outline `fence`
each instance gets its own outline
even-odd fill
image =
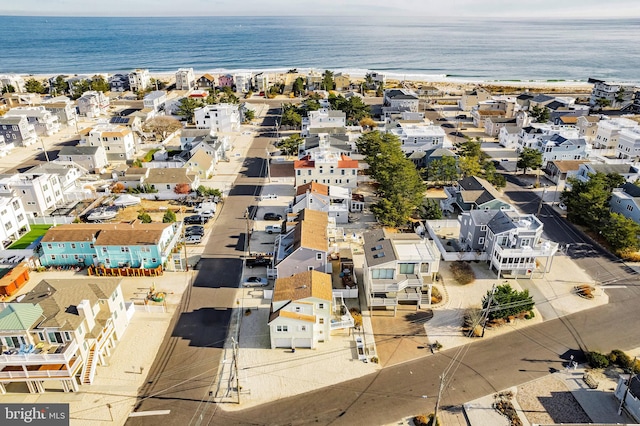
[[[456,220],[430,220],[426,222],[426,227],[429,235],[436,245],[441,254],[442,259],[446,261],[461,261],[484,260],[488,260],[488,254],[484,252],[448,252],[444,246],[440,238],[436,232],[436,230],[443,228],[459,228],[460,223]]]
[[[53,225],[66,224],[73,223],[76,217],[62,216],[48,216],[46,217],[42,216],[37,217],[29,217],[28,220],[30,225],[42,225],[40,224]]]

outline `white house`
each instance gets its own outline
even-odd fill
[[[415,112],[419,111],[419,97],[413,92],[406,89],[387,89],[384,93],[383,103],[384,101],[383,111],[383,115],[392,112],[408,111]]]
[[[104,123],[100,123],[81,132],[81,145],[90,146],[101,146],[105,150],[108,162],[122,162],[134,160],[136,151],[134,135],[131,130],[123,126]]]
[[[618,158],[629,159],[636,162],[640,161],[640,125],[633,128],[621,130],[619,134],[616,149],[616,154]]]
[[[241,93],[247,93],[252,87],[252,73],[235,73],[234,76],[234,82],[236,87],[235,91]]]
[[[21,198],[26,213],[31,216],[45,216],[47,212],[63,205],[64,203],[64,196],[59,178],[55,174],[43,173],[32,173],[28,172],[9,175],[0,175],[0,194],[7,194],[17,196]]]
[[[37,143],[38,139],[34,124],[29,123],[29,122],[26,116],[18,116],[12,117],[0,116],[0,136],[3,136],[6,144],[13,144],[16,146],[28,146]]]
[[[144,184],[148,184],[159,192],[153,194],[160,199],[175,199],[186,194],[177,194],[175,191],[177,185],[187,184],[190,191],[195,191],[200,184],[200,179],[197,173],[193,173],[185,168],[153,168],[148,170],[148,175],[144,180]]]
[[[486,101],[491,99],[491,93],[485,89],[480,87],[478,87],[472,90],[464,92],[461,98],[458,102],[458,106],[461,110],[466,111],[471,111],[472,108],[478,105],[479,102]]]
[[[46,110],[58,117],[58,122],[63,125],[73,126],[77,124],[77,112],[74,104],[67,96],[56,96],[58,97],[51,98],[44,101],[41,104]]]
[[[311,182],[300,186],[296,190],[296,195],[289,205],[287,212],[296,214],[304,209],[308,209],[326,212],[330,218],[333,218],[336,224],[343,223],[348,223],[349,213],[351,211],[352,197],[350,189],[341,187],[325,185],[314,182]]]
[[[63,146],[58,153],[58,158],[54,161],[67,162],[72,162],[82,167],[90,172],[95,173],[103,169],[108,163],[106,152],[103,146],[85,146],[77,145],[75,146]]]
[[[6,393],[6,385],[13,382],[25,382],[31,393],[44,393],[46,385],[55,382],[61,382],[64,392],[79,391],[78,384],[89,385],[93,382],[98,365],[105,365],[118,341],[122,339],[132,314],[127,311],[120,286],[121,278],[85,278],[87,279],[42,280],[17,303],[2,304],[4,309],[0,312],[0,339],[7,350],[0,358],[0,393]]]
[[[110,102],[108,97],[104,95],[104,93],[96,91],[89,91],[83,93],[81,97],[77,101],[79,114],[86,117],[95,118],[108,113]]]
[[[518,142],[520,130],[520,127],[511,125],[507,125],[500,128],[498,135],[499,144],[504,147],[513,148],[518,146]]]
[[[128,74],[130,90],[135,92],[142,91],[146,90],[150,83],[150,77],[148,69],[137,69]]]
[[[30,228],[27,215],[21,198],[14,193],[0,189],[0,241],[13,240],[18,240],[21,236],[30,231]]]
[[[640,179],[640,168],[637,166],[629,164],[617,164],[595,163],[585,163],[580,165],[575,177],[583,182],[590,180],[590,174],[594,174],[599,172],[605,174],[618,174],[625,178],[626,181],[632,183]]]
[[[439,126],[428,125],[427,123],[401,122],[386,131],[398,137],[401,143],[401,149],[406,154],[410,154],[414,152],[422,152],[431,151],[436,149],[445,147],[445,132],[443,128]]]
[[[330,340],[332,317],[332,288],[331,275],[313,270],[299,272],[291,276],[279,278],[275,281],[270,313],[268,322],[270,331],[271,348],[316,348],[319,343]]]
[[[50,112],[43,106],[37,106],[33,107],[16,107],[11,109],[5,113],[5,117],[18,117],[22,116],[26,117],[28,122],[33,125],[37,134],[43,136],[52,136],[60,130],[60,123],[58,117]]]
[[[309,111],[307,117],[302,118],[301,136],[305,137],[309,135],[310,129],[329,128],[337,128],[346,126],[346,115],[344,112],[337,110],[329,110],[324,108],[314,111]]]
[[[145,96],[144,96],[143,100],[143,104],[144,108],[149,108],[156,114],[163,106],[167,99],[167,92],[162,90],[156,90],[158,91],[153,91]]]
[[[176,87],[175,85],[176,90],[191,90],[195,88],[195,78],[193,68],[179,68],[175,75],[176,83]]]
[[[567,138],[559,134],[541,136],[534,147],[542,153],[543,167],[548,161],[557,160],[580,160],[588,158],[590,153],[590,147],[583,138]]]
[[[26,91],[25,88],[25,82],[22,76],[18,74],[0,74],[0,89],[8,88],[6,87],[12,86],[15,92],[21,93]]]
[[[593,139],[594,149],[616,149],[618,145],[618,137],[621,131],[627,129],[632,129],[640,127],[640,126],[637,122],[627,118],[621,117],[614,117],[616,118],[602,119],[597,122],[597,130],[595,131],[595,135]]]
[[[206,105],[195,110],[194,113],[195,124],[198,129],[209,129],[213,132],[230,132],[239,131],[240,127],[240,115],[238,105],[222,103],[223,104]]]
[[[92,192],[82,188],[82,184],[79,184],[79,179],[87,173],[87,169],[82,169],[77,165],[73,163],[63,163],[55,162],[43,163],[30,169],[25,173],[34,174],[49,174],[56,175],[60,184],[65,201],[69,202],[75,200],[89,198]]]
[[[432,281],[439,269],[440,254],[433,241],[421,237],[414,233],[391,233],[381,228],[363,233],[365,262],[363,266],[363,275],[367,304],[370,309],[385,309],[392,308],[395,316],[398,304],[402,301],[416,303],[416,308],[430,304],[431,297]]]
[[[295,183],[296,187],[310,182],[316,182],[329,185],[334,185],[349,188],[356,188],[357,184],[358,162],[343,154],[340,154],[327,150],[312,152],[298,160],[294,162]]]
[[[611,82],[590,78],[588,83],[593,83],[594,85],[589,101],[591,106],[596,106],[599,99],[603,99],[609,102],[610,105],[616,107],[622,107],[630,103],[632,99],[634,91],[634,86],[631,84],[626,84]]]

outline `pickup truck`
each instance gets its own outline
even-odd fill
[[[269,234],[277,233],[281,233],[282,231],[282,229],[280,225],[270,225],[265,228],[265,231]]]

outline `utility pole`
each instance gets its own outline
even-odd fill
[[[246,227],[246,244],[245,244],[247,252],[247,257],[251,255],[250,246],[250,225],[250,215],[248,207],[247,207],[245,211]]]
[[[434,425],[438,424],[437,421],[437,417],[441,398],[443,389],[444,387],[444,381],[445,377],[444,372],[440,377],[440,381],[438,393],[434,410],[434,419],[432,423]]]
[[[232,336],[233,348],[233,356],[234,370],[236,386],[237,396],[237,403],[240,404],[240,387],[239,383],[238,362],[238,344],[236,340]]]
[[[637,357],[634,357],[630,373],[630,377],[626,388],[622,398],[620,404],[618,411],[618,415],[621,415],[623,407],[633,379],[635,377],[634,370],[636,363],[636,361]]]
[[[483,325],[481,337],[484,337],[485,334],[486,324],[488,320],[490,310],[494,295],[496,291],[496,284],[494,283],[492,287],[491,293],[487,304],[486,310],[483,316]]]
[[[181,206],[180,208],[183,222],[182,223],[182,233],[181,231],[184,250],[185,262],[185,271],[188,272],[189,270],[187,246],[185,239],[185,225],[184,221],[185,211],[184,212],[185,207]]]
[[[542,197],[541,197],[536,215],[538,218],[540,215],[541,211],[545,195],[546,195],[547,190],[546,186],[543,191]]]

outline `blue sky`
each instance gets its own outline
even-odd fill
[[[368,15],[381,16],[423,16],[427,17],[442,16],[481,17],[546,17],[577,18],[640,17],[640,8],[637,0],[532,0],[526,1],[506,0],[312,0],[111,0],[104,2],[97,2],[85,0],[3,0],[0,3],[0,15],[77,16],[281,16],[285,15],[302,16],[316,15],[327,16],[351,15],[356,16]]]

